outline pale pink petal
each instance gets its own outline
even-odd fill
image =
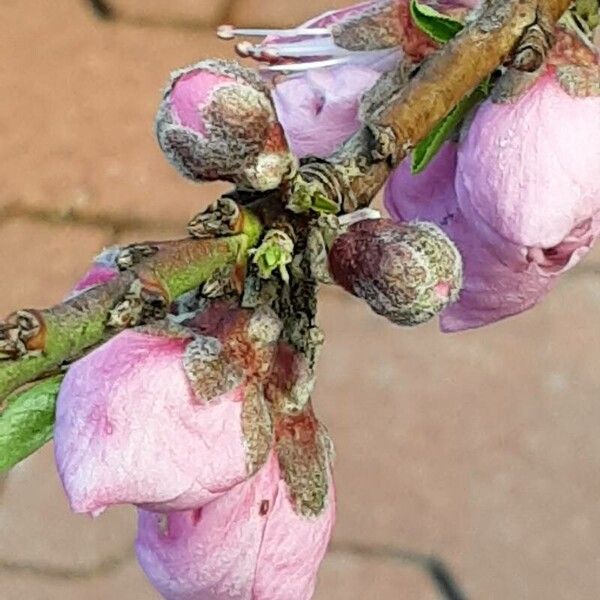
[[[273,97],[279,119],[283,126],[290,146],[296,155],[300,157],[310,155],[326,157],[335,150],[359,128],[358,112],[360,100],[365,91],[372,87],[381,74],[369,67],[355,66],[341,66],[332,68],[312,71],[301,77],[290,78],[278,84],[274,90]]]
[[[274,502],[279,474],[276,459],[272,456],[265,466],[249,480],[231,489],[227,494],[197,510],[164,514],[158,514],[140,510],[136,548],[138,559],[148,578],[166,600],[255,600],[252,592],[260,547],[270,509]]]
[[[519,313],[533,306],[543,298],[556,279],[546,276],[535,264],[521,265],[517,268],[504,264],[491,252],[487,243],[479,237],[478,233],[463,216],[457,203],[453,185],[456,166],[456,144],[445,145],[424,172],[415,176],[411,175],[409,159],[399,166],[389,181],[385,191],[385,205],[392,216],[399,221],[424,220],[433,222],[440,226],[456,244],[463,258],[463,287],[458,301],[447,308],[440,314],[440,326],[443,331],[455,331],[482,326]]]
[[[313,596],[319,567],[325,555],[335,521],[335,493],[333,481],[331,478],[325,506],[317,517],[307,517],[297,514],[293,509],[287,487],[281,479],[278,483],[275,502],[270,511],[260,551],[252,600],[310,600]]]
[[[129,330],[121,333],[71,366],[66,376],[58,398],[54,439],[58,469],[74,512],[96,513],[111,505],[121,503],[149,504],[158,509],[183,509],[201,506],[246,478],[246,460],[241,421],[243,391],[239,388],[206,404],[198,399],[192,391],[183,368],[182,359],[187,340],[152,336]]]
[[[504,262],[525,265],[534,260],[543,271],[549,256],[549,270],[555,272],[572,266],[590,248],[599,228],[600,202],[600,97],[571,97],[560,86],[552,74],[548,73],[540,78],[533,87],[514,102],[497,104],[487,101],[480,107],[460,147],[456,183],[458,202],[465,217],[489,243]],[[560,257],[553,262],[552,256]]]
[[[199,510],[160,515],[140,510],[138,537],[135,545],[139,561],[149,579],[166,600],[308,600],[312,597],[317,571],[326,549],[334,519],[335,504],[333,486],[323,512],[316,518],[300,516],[293,511],[286,487],[282,480],[276,457],[272,455],[266,464],[255,476]]]

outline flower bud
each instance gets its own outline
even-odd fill
[[[237,52],[267,64],[262,73],[276,73],[273,100],[291,148],[298,157],[315,156],[323,158],[331,154],[361,127],[361,118],[359,109],[362,98],[385,72],[392,71],[408,75],[418,64],[439,48],[439,44],[418,28],[411,17],[409,0],[376,0],[360,3],[319,15],[290,30],[276,30],[255,45],[246,41],[237,45]],[[479,0],[443,0],[431,3],[446,16],[462,21]],[[234,38],[238,30],[227,25],[219,31],[226,39]],[[252,29],[243,29],[239,35],[253,33]],[[270,31],[262,29],[254,31],[254,36]]]
[[[246,189],[263,191],[276,188],[295,168],[296,160],[287,147],[282,128],[277,119],[268,88],[256,73],[235,63],[222,60],[206,60],[173,73],[156,116],[156,128],[159,144],[169,161],[185,176],[195,181],[226,180]]]
[[[404,223],[396,224],[386,219],[368,219],[351,225],[346,232],[338,237],[332,245],[329,255],[330,268],[335,281],[351,293],[367,301],[373,310],[399,325],[411,326],[426,322],[457,299],[462,282],[462,263],[460,255],[453,243],[437,225],[424,222]]]

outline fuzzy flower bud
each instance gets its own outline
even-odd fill
[[[456,300],[462,283],[462,264],[460,255],[452,242],[436,224],[421,222],[396,224],[386,219],[368,219],[354,224],[334,241],[329,254],[330,269],[335,281],[351,293],[365,300],[375,312],[386,317],[396,324],[411,326],[426,322]]]
[[[140,511],[136,548],[139,561],[149,579],[166,600],[226,600],[248,598],[255,600],[310,600],[313,594],[318,568],[326,551],[335,517],[334,487],[330,485],[324,509],[316,517],[308,517],[298,513],[292,503],[276,455],[271,455],[264,466],[254,477],[230,490],[227,494],[201,508],[191,511],[163,514]]]
[[[207,311],[193,328],[163,325],[124,331],[71,366],[62,385],[57,404],[55,434],[55,451],[58,470],[74,511],[96,513],[113,504],[132,503],[156,510],[183,510],[202,506],[248,478],[264,464],[271,445],[272,425],[260,383],[269,370],[280,328],[277,316],[263,308],[254,312],[217,306]]]
[[[156,128],[159,144],[169,161],[185,176],[195,181],[226,180],[246,189],[263,191],[276,188],[295,168],[296,160],[287,147],[282,128],[277,119],[268,88],[256,73],[235,63],[222,60],[207,60],[173,73],[156,116]]]

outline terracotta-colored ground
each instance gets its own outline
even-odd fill
[[[335,289],[323,290],[320,318],[328,336],[315,401],[336,442],[339,515],[333,543],[320,577],[317,600],[432,600],[443,597],[429,573],[410,554],[434,555],[444,562],[467,598],[482,600],[593,600],[600,595],[600,367],[600,270],[597,254],[565,279],[547,301],[536,310],[487,329],[444,337],[433,323],[415,330],[396,329],[371,313],[364,305]],[[170,69],[208,55],[230,55],[230,47],[209,33],[218,21],[249,25],[291,25],[330,7],[322,0],[114,0],[119,19],[111,23],[96,20],[84,0],[5,0],[0,3],[0,241],[0,315],[20,306],[43,306],[58,301],[103,244],[183,234],[185,222],[223,189],[220,185],[196,187],[181,180],[160,155],[152,134],[152,120],[160,89]],[[94,522],[70,514],[57,480],[49,447],[14,470],[0,488],[0,599],[5,600],[137,600],[157,598],[136,566],[131,550],[134,533],[131,509],[114,510]]]

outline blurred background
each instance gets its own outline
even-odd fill
[[[541,307],[486,329],[448,336],[439,333],[435,322],[411,331],[395,328],[337,289],[323,289],[320,315],[328,339],[321,362],[315,405],[336,443],[339,514],[333,542],[320,576],[316,600],[414,600],[597,599],[600,595],[600,255],[598,251],[564,279]],[[242,26],[283,26],[296,24],[317,13],[346,4],[343,0],[112,0],[113,20],[98,19],[103,5],[83,0],[0,0],[0,245],[1,315],[22,306],[47,306],[59,300],[104,245],[183,235],[186,221],[226,188],[218,184],[197,187],[183,180],[166,164],[154,140],[152,125],[160,91],[171,69],[207,56],[232,56],[231,45],[214,38],[215,25],[226,22]],[[0,600],[157,600],[132,556],[133,510],[113,510],[96,520],[70,514],[53,466],[50,445],[0,481]]]

